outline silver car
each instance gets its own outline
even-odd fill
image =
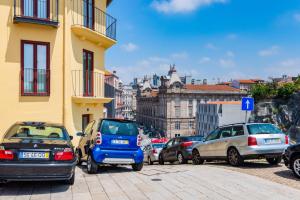
[[[288,138],[281,130],[272,124],[266,123],[248,123],[246,124],[236,124],[219,127],[208,135],[205,140],[194,147],[192,154],[194,164],[203,164],[206,159],[207,161],[214,160],[227,160],[231,166],[238,166],[242,164],[245,159],[256,159],[265,158],[270,164],[275,165],[281,162],[283,152],[287,148],[289,143]]]
[[[151,143],[146,146],[145,145],[144,152],[144,162],[146,162],[150,165],[153,165],[154,162],[158,162],[159,160],[159,153],[160,153],[162,149],[165,145],[164,143]]]

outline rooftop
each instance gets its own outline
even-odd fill
[[[186,89],[189,90],[194,90],[211,91],[226,91],[239,92],[240,90],[229,86],[227,85],[194,85],[188,84],[187,86],[186,84]]]

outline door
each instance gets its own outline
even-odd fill
[[[231,126],[229,127],[225,127],[220,129],[220,138],[216,144],[215,143],[216,151],[216,156],[221,157],[226,157],[227,155],[227,151],[229,143],[230,144],[234,144],[233,139],[232,128]]]
[[[218,141],[220,137],[220,130],[218,129],[216,129],[207,136],[205,140],[204,144],[200,145],[200,155],[204,157],[211,157],[215,156],[215,145]]]
[[[94,96],[94,65],[94,57],[93,52],[85,50],[83,50],[83,96]]]
[[[84,132],[84,131],[89,123],[90,123],[90,115],[88,114],[84,115],[82,115],[82,132]]]
[[[163,152],[163,158],[165,161],[169,161],[171,156],[170,149],[172,148],[174,141],[174,139],[172,139],[166,144],[166,148],[162,150]]]
[[[90,140],[93,132],[93,127],[95,123],[95,121],[93,121],[89,123],[86,127],[83,133],[83,135],[79,143],[79,147],[81,151],[82,155],[82,158],[86,158],[90,144]]]
[[[173,143],[172,145],[169,149],[169,159],[172,161],[176,161],[177,159],[177,153],[179,149],[179,148],[182,138],[175,138]]]
[[[83,25],[88,28],[93,29],[94,29],[94,0],[83,0]]]

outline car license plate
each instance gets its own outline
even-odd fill
[[[129,144],[129,141],[127,140],[112,140],[112,144],[125,144],[123,145]]]
[[[22,159],[49,159],[49,152],[20,152],[19,154],[19,158]]]
[[[265,144],[281,144],[281,140],[279,139],[265,139]]]

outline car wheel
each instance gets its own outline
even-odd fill
[[[297,156],[296,156],[292,159],[291,166],[292,169],[294,173],[297,178],[300,178],[300,155],[299,155]]]
[[[178,153],[177,158],[177,159],[180,165],[181,164],[186,164],[187,162],[187,161],[182,154],[183,153]]]
[[[141,171],[143,167],[143,162],[141,163],[133,164],[132,167],[133,170],[136,171]]]
[[[240,166],[243,162],[244,161],[242,157],[240,155],[238,151],[234,148],[230,148],[228,151],[227,156],[228,163],[233,166]]]
[[[164,160],[162,155],[160,153],[159,158],[159,163],[160,165],[164,165]]]
[[[277,156],[279,157],[266,158],[267,162],[271,165],[277,165],[281,162],[282,158],[281,156]]]
[[[82,161],[80,153],[78,149],[76,149],[75,154],[75,155],[77,159],[77,164],[79,167],[82,163]]]
[[[195,149],[194,151],[193,149],[192,156],[192,160],[194,165],[199,165],[204,163],[204,161],[201,157],[199,151]]]
[[[148,165],[153,165],[153,160],[152,162],[151,157],[148,157]]]
[[[66,181],[67,184],[70,185],[74,185],[75,181],[75,172],[74,172],[71,178],[67,180]]]
[[[93,159],[91,155],[89,153],[87,160],[87,171],[89,174],[93,174],[97,173],[98,169],[98,165],[97,164]]]

